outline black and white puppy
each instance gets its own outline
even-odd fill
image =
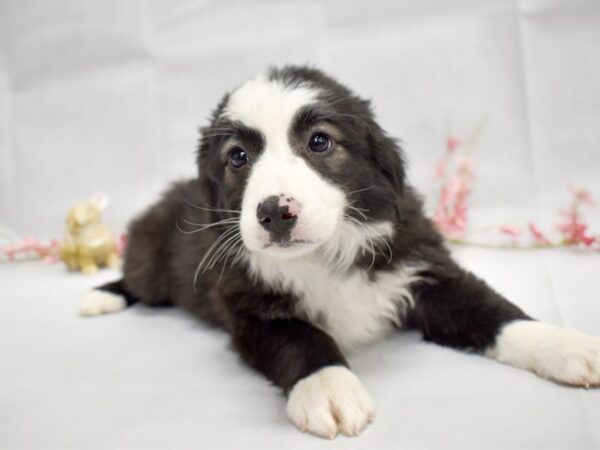
[[[241,358],[286,392],[288,417],[302,430],[326,437],[359,434],[375,414],[370,397],[347,363],[344,353],[404,325],[419,328],[427,341],[480,354],[566,384],[581,386],[600,385],[600,339],[535,321],[472,274],[459,267],[451,257],[441,237],[423,213],[421,199],[406,182],[402,154],[397,142],[376,124],[369,103],[318,70],[300,67],[270,70],[225,95],[202,134],[198,154],[198,179],[175,184],[159,202],[131,223],[123,279],[91,291],[82,301],[81,314],[93,315],[117,311],[137,302],[149,305],[176,305],[228,331]]]

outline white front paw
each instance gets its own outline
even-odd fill
[[[505,326],[497,340],[497,345],[488,355],[507,363],[530,370],[543,377],[567,384],[587,387],[600,385],[600,338],[584,334],[571,329],[567,329],[532,321],[518,321]]]
[[[550,348],[540,360],[535,371],[540,375],[564,383],[588,388],[592,386],[600,386],[600,338],[595,337],[567,329],[557,329],[550,341],[554,349]]]
[[[80,303],[79,310],[80,314],[84,316],[93,316],[121,311],[127,307],[126,299],[123,296],[100,290],[95,289],[85,294]]]
[[[306,431],[322,437],[333,438],[340,432],[349,436],[357,436],[374,417],[373,405],[369,395],[358,378],[347,367],[337,366],[328,366],[297,382],[290,393],[287,404],[287,411],[290,418],[301,431]]]

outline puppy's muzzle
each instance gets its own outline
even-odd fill
[[[260,224],[265,230],[269,232],[271,242],[284,244],[291,242],[291,232],[297,222],[300,211],[299,203],[294,199],[283,194],[278,196],[272,196],[268,197],[258,204],[257,211],[257,218]]]

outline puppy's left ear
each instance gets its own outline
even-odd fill
[[[396,140],[390,137],[376,124],[374,124],[368,137],[370,147],[372,150],[371,154],[375,164],[391,185],[395,193],[400,193],[404,190],[405,176],[405,163],[403,158],[402,149]]]

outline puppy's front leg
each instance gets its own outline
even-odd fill
[[[244,317],[236,320],[233,330],[233,342],[246,362],[261,372],[270,380],[284,389],[288,396],[287,411],[290,418],[300,430],[307,431],[322,437],[333,438],[339,432],[351,436],[358,435],[373,418],[373,406],[369,395],[356,375],[348,368],[348,364],[332,338],[322,331],[300,319],[278,319],[266,320],[254,317]]]
[[[431,282],[423,285],[415,308],[417,323],[422,330],[425,338],[442,345],[479,352],[500,362],[531,371],[543,377],[566,384],[588,387],[600,385],[600,338],[532,320],[522,311],[473,275],[457,267],[450,267],[445,273],[432,277]]]

